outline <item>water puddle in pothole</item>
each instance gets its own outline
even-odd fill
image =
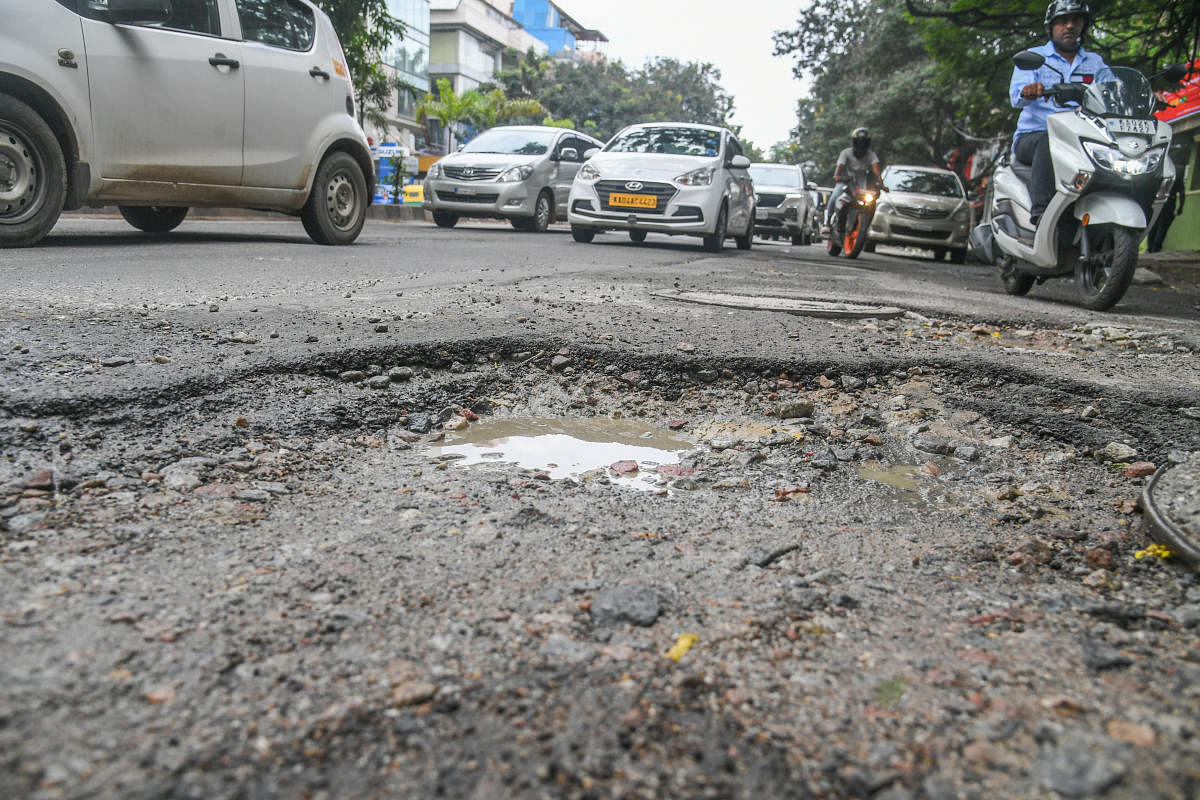
[[[920,465],[867,461],[858,468],[858,477],[884,487],[882,494],[892,497],[902,502],[921,508],[926,508],[943,505],[949,498],[943,486],[931,480],[933,476],[923,473]]]
[[[634,421],[596,417],[592,418],[500,419],[473,423],[468,429],[447,436],[447,444],[436,449],[439,457],[457,456],[453,466],[464,467],[484,463],[512,464],[520,468],[546,472],[551,479],[593,477],[640,490],[654,490],[662,487],[673,475],[659,475],[658,466],[677,465],[681,454],[694,446],[691,441],[677,434]],[[627,461],[619,472],[611,466]]]

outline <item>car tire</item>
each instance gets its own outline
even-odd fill
[[[647,232],[643,230],[629,230],[628,234],[631,241],[638,244],[645,242],[647,236]]]
[[[535,204],[534,214],[530,221],[529,231],[541,233],[546,231],[554,220],[554,206],[553,197],[547,189],[539,194]]]
[[[944,259],[947,251],[943,248],[934,248],[933,253],[933,260],[940,261]]]
[[[751,217],[747,224],[746,230],[744,234],[740,236],[735,236],[735,243],[738,250],[751,250],[753,238],[754,215],[752,211]]]
[[[365,222],[368,199],[365,177],[359,164],[349,153],[338,151],[325,156],[318,168],[311,193],[301,213],[302,224],[314,242],[324,245],[348,245],[356,240]]]
[[[874,253],[876,250],[876,242],[868,240],[863,247],[863,252]]]
[[[791,236],[791,244],[794,246],[802,246],[808,244],[807,237],[805,234],[797,234]]]
[[[526,232],[533,231],[532,222],[529,218],[521,217],[515,217],[507,219],[511,226],[516,230]]]
[[[704,235],[702,245],[705,251],[715,253],[720,253],[723,249],[727,231],[727,211],[726,206],[722,205],[715,223],[713,233],[708,235]]]
[[[576,226],[572,226],[571,231],[574,241],[580,243],[591,243],[595,237],[596,231],[591,228]]]
[[[0,247],[15,247],[31,245],[41,240],[55,226],[63,207],[66,195],[66,165],[63,151],[51,128],[30,106],[6,94],[0,94],[0,157],[13,164],[15,177],[12,181],[12,188],[0,195]]]
[[[953,264],[961,264],[965,263],[967,251],[965,249],[954,249],[950,251],[950,259]]]
[[[189,207],[145,206],[118,206],[119,211],[124,219],[133,227],[148,233],[165,233],[173,230],[181,224],[188,214]]]
[[[432,217],[434,222],[438,227],[445,228],[453,228],[457,223],[459,219],[459,215],[448,212],[440,211],[432,211]],[[516,227],[515,220],[514,227]]]

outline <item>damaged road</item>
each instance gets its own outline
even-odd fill
[[[341,258],[261,222],[245,235],[201,223],[183,241],[132,238],[90,219],[20,259],[46,268],[4,289],[0,490],[0,795],[18,797],[749,797],[1194,797],[1200,783],[1200,581],[1146,539],[1138,497],[1153,470],[1200,450],[1200,325],[1187,313],[1095,315],[1043,300],[1005,298],[980,267],[978,285],[946,286],[902,260],[877,255],[849,269],[812,248],[765,247],[713,257],[671,240],[574,246],[561,234],[530,238],[484,225],[446,233],[418,226],[375,226]],[[676,302],[680,290],[903,307],[902,316],[830,319]],[[513,463],[523,434],[544,430],[618,448],[560,478],[558,463]],[[1160,287],[1177,311],[1193,302],[1188,290]],[[480,459],[461,458],[464,442],[479,443]]]

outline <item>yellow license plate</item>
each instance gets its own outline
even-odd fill
[[[618,206],[640,208],[657,208],[657,197],[654,195],[610,193],[609,198],[609,206]]]

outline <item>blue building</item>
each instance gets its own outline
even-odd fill
[[[598,30],[585,28],[550,0],[513,0],[511,16],[532,35],[546,44],[552,56],[558,59],[575,60],[603,55],[602,48],[609,40]]]

